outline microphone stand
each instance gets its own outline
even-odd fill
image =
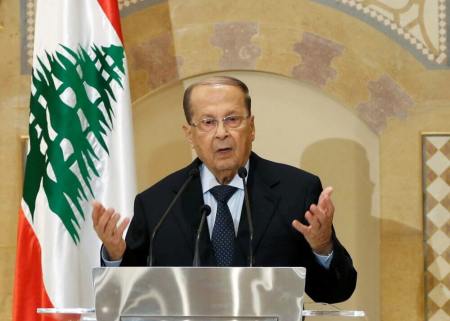
[[[206,218],[211,212],[211,207],[205,204],[201,206],[200,211],[202,214],[199,226],[197,232],[196,236],[195,249],[193,262],[193,266],[196,267],[200,266],[200,262],[199,247],[201,234],[204,224]]]
[[[162,216],[153,230],[150,240],[149,249],[149,254],[147,264],[149,266],[153,266],[153,246],[155,237],[160,227],[165,220],[178,199],[183,193],[186,188],[193,178],[198,176],[199,175],[199,171],[197,167],[195,167],[189,172],[189,176],[188,177],[181,187],[172,201],[169,205],[167,209]]]
[[[247,171],[245,167],[241,167],[238,171],[238,175],[242,178],[243,182],[244,189],[245,201],[246,211],[249,229],[249,267],[253,267],[253,246],[252,248],[253,240],[253,224],[250,206],[246,180],[247,175]]]

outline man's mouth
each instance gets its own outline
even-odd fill
[[[222,148],[219,148],[215,151],[220,154],[227,153],[233,150],[232,149],[231,147],[226,147]]]

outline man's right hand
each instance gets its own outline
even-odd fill
[[[107,251],[110,259],[113,261],[120,260],[125,252],[126,246],[125,241],[122,236],[131,219],[125,218],[117,227],[117,223],[120,221],[121,215],[111,208],[105,209],[103,205],[96,201],[92,202],[93,207],[92,214],[93,226],[98,236],[101,240]]]

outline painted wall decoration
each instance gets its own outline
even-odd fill
[[[393,79],[384,74],[381,78],[375,81],[369,81],[368,88],[370,92],[370,100],[366,102],[360,103],[357,107],[358,114],[374,132],[379,133],[384,129],[389,118],[395,117],[401,119],[407,119],[409,109],[414,106],[414,101]]]
[[[337,73],[330,65],[333,59],[341,54],[344,49],[343,46],[328,39],[323,38],[311,33],[304,33],[302,41],[295,44],[294,49],[302,58],[302,63],[294,67],[292,71],[292,76],[297,79],[307,81],[320,87],[324,86],[328,80],[335,78]]]
[[[450,68],[450,63],[449,55],[450,5],[446,0],[321,0],[311,0],[345,12],[364,21],[387,35],[411,53],[428,68]],[[33,49],[34,33],[34,0],[21,0],[21,36],[22,58],[22,73],[29,73]],[[122,17],[141,9],[168,0],[119,0],[119,6]],[[260,53],[252,48],[251,52],[246,54],[256,58]],[[225,61],[221,63],[227,65]]]
[[[426,134],[422,136],[423,164],[422,163],[424,206],[424,239],[425,267],[425,320],[434,321],[449,320],[450,316],[450,239],[450,133],[446,134]]]
[[[312,0],[320,3],[325,4],[354,16],[368,23],[389,36],[415,55],[417,59],[429,67],[440,68],[448,68],[450,63],[448,49],[450,40],[448,34],[450,29],[449,25],[450,5],[447,0]]]
[[[258,46],[252,43],[252,37],[258,34],[258,24],[254,22],[229,22],[225,23],[217,23],[214,27],[214,34],[210,42],[214,46],[221,49],[223,52],[222,57],[219,63],[220,67],[224,69],[254,69],[258,57],[260,56],[261,50]]]

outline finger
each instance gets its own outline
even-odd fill
[[[99,202],[95,200],[91,202],[93,207],[92,211],[92,215],[93,225],[96,226],[101,215],[104,210],[104,209],[103,205]]]
[[[310,234],[310,227],[301,223],[301,222],[297,220],[293,220],[295,221],[292,221],[292,226],[303,235],[306,237],[307,236]]]
[[[111,217],[114,212],[115,211],[111,208],[107,209],[106,209],[100,217],[96,229],[102,236],[105,234],[105,229],[107,224]]]
[[[328,196],[324,196],[321,201],[319,205],[318,203],[318,207],[322,210],[326,217],[326,219],[332,221],[332,219],[334,215],[335,208],[333,203],[330,197]]]
[[[333,188],[330,186],[328,186],[322,191],[319,197],[318,204],[318,206],[321,206],[324,200],[327,199],[331,199],[331,195],[333,192]]]
[[[326,187],[322,192],[323,193],[330,198],[333,192],[333,187],[331,186]]]
[[[310,210],[305,213],[305,218],[309,224],[312,230],[316,231],[320,228],[321,224],[319,220],[318,219],[318,215],[313,212],[313,211],[317,212],[317,206],[315,205],[311,205],[310,208]]]
[[[114,235],[115,237],[119,237],[122,238],[122,236],[125,230],[129,224],[130,220],[127,216],[126,218],[123,219],[123,220],[119,225],[117,229],[115,230]]]
[[[331,199],[332,198],[327,198],[326,201],[326,208],[325,213],[328,219],[332,220],[334,215],[335,208],[333,203]]]
[[[333,203],[331,199],[327,197],[322,201],[321,207],[320,205],[319,207],[323,212],[327,218],[328,219],[332,220],[334,213],[335,208]]]
[[[107,223],[105,227],[105,237],[110,238],[110,237],[112,238],[117,227],[117,222],[118,222],[120,218],[120,214],[116,212],[114,212],[111,217],[109,221]]]
[[[310,210],[319,222],[321,226],[327,225],[331,225],[333,220],[334,211],[334,207],[331,201],[330,200],[329,207],[330,208],[324,209],[323,208],[316,206],[311,206]]]

